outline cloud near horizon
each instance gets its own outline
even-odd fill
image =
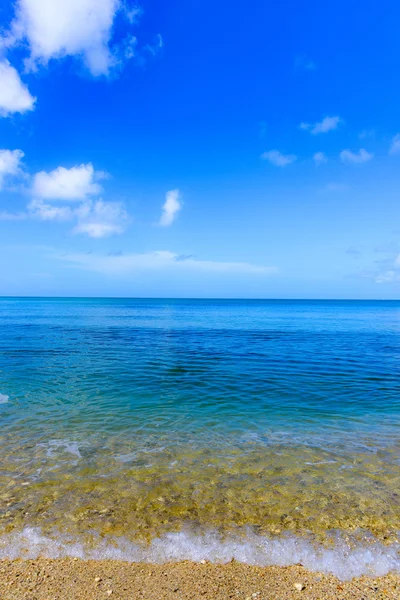
[[[169,251],[155,251],[155,252],[120,254],[97,255],[92,253],[53,253],[53,258],[69,264],[78,268],[110,275],[119,275],[141,270],[152,270],[197,271],[226,273],[245,273],[259,275],[272,275],[278,272],[277,267],[260,266],[245,262],[226,262],[199,260],[190,256],[186,257]]]

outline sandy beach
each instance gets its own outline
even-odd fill
[[[400,599],[400,575],[389,575],[379,578],[360,577],[344,583],[335,577],[309,572],[300,566],[284,567],[254,567],[234,562],[223,565],[184,562],[161,565],[112,561],[88,561],[70,559],[4,560],[0,561],[0,600],[24,599],[29,600],[87,600],[107,598],[130,600],[145,598],[151,600],[226,600],[230,598],[241,600],[278,600],[302,598],[307,600],[340,599],[368,600],[381,598]]]

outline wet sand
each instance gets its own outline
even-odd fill
[[[400,575],[389,575],[379,578],[358,578],[344,583],[334,577],[310,572],[300,566],[284,567],[254,567],[234,562],[224,565],[192,563],[188,561],[163,565],[109,561],[70,559],[0,560],[0,600],[22,599],[27,600],[90,600],[107,598],[129,600],[147,599],[152,600],[227,600],[231,598],[239,600],[278,600],[304,598],[309,600],[342,599],[366,600],[375,599],[400,599]]]

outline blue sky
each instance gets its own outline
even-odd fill
[[[398,298],[400,289],[400,39],[397,31],[400,9],[396,2],[371,3],[269,2],[257,0],[251,3],[182,0],[133,2],[116,0],[20,0],[2,3],[0,11],[0,295],[310,298]]]

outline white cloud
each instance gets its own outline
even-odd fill
[[[124,204],[117,202],[106,202],[101,199],[92,200],[88,197],[99,193],[102,189],[96,180],[107,176],[104,172],[94,170],[93,165],[89,163],[67,169],[61,166],[50,172],[43,171],[36,174],[30,191],[33,197],[25,212],[15,213],[6,211],[0,212],[0,220],[5,221],[29,219],[38,219],[42,221],[72,221],[76,223],[72,233],[86,234],[90,237],[97,238],[106,237],[123,232],[129,219]],[[20,150],[8,150],[2,149],[0,153],[0,190],[6,177],[19,174],[21,170],[20,164],[24,153]],[[169,205],[170,212],[174,212]]]
[[[312,124],[302,122],[299,127],[304,130],[308,131],[314,135],[322,133],[326,133],[333,130],[337,129],[338,125],[343,121],[339,116],[334,116],[332,117],[326,117],[322,119],[322,121]]]
[[[268,161],[275,166],[284,167],[292,163],[297,160],[297,156],[293,155],[283,155],[280,151],[276,150],[270,150],[272,151],[264,152],[261,156],[261,158]]]
[[[50,172],[41,171],[34,176],[32,190],[32,194],[38,198],[57,200],[80,200],[85,199],[89,196],[101,193],[102,187],[95,181],[104,177],[104,173],[95,171],[92,164],[89,163],[67,169],[61,166]]]
[[[180,200],[180,193],[178,189],[167,191],[165,202],[162,207],[162,213],[159,224],[162,226],[168,226],[172,224],[182,207],[182,203]]]
[[[21,171],[21,161],[24,155],[22,151],[18,149],[14,150],[0,149],[0,190],[4,185],[4,180],[9,176],[13,176],[18,175]]]
[[[44,202],[39,199],[33,199],[28,206],[28,210],[30,217],[37,218],[43,221],[67,221],[73,219],[74,213],[69,206],[57,206]]]
[[[381,252],[387,255],[382,259],[374,261],[374,267],[369,269],[365,269],[357,272],[354,276],[365,279],[373,280],[376,284],[400,284],[400,256],[398,253],[398,244],[390,242],[389,243],[375,249],[375,252]]]
[[[68,205],[51,204],[40,199],[33,199],[28,206],[28,216],[32,218],[36,218],[43,221],[75,221],[76,224],[73,230],[73,234],[85,234],[93,238],[100,238],[122,233],[128,220],[128,216],[124,207],[121,203],[113,202],[106,202],[102,200],[91,201],[89,200],[82,203],[75,207]]]
[[[17,71],[8,61],[4,59],[0,61],[0,116],[6,117],[14,113],[23,113],[33,109],[34,105],[36,99],[31,95],[28,89],[22,82]]]
[[[393,137],[389,151],[389,154],[393,154],[400,153],[400,134],[397,134]]]
[[[347,149],[340,152],[340,160],[345,163],[352,164],[361,164],[370,161],[373,157],[373,155],[362,148],[356,153],[351,151]]]
[[[313,155],[313,159],[314,161],[317,166],[327,162],[328,160],[326,156],[323,152],[318,152]]]
[[[128,220],[128,216],[123,204],[116,202],[105,202],[101,199],[94,202],[86,202],[79,207],[75,212],[78,222],[73,232],[79,234],[79,233],[86,234],[90,237],[95,238],[100,238],[122,233]]]
[[[156,251],[156,252],[110,255],[102,255],[75,253],[55,255],[55,258],[66,262],[79,268],[111,275],[125,274],[139,270],[159,270],[163,271],[170,270],[183,272],[188,271],[196,271],[225,273],[243,273],[265,275],[271,275],[277,272],[277,267],[266,267],[244,262],[225,262],[197,260],[191,257],[185,257],[169,251]]]
[[[10,46],[21,40],[27,40],[30,50],[30,56],[26,65],[32,69],[38,64],[46,64],[52,59],[62,58],[66,56],[81,56],[91,73],[95,76],[108,73],[115,60],[109,46],[114,18],[123,3],[119,0],[17,0],[14,20],[11,25],[10,33],[4,40],[4,44]]]

